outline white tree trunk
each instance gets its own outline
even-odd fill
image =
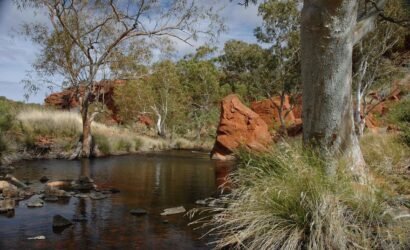
[[[301,34],[303,94],[303,138],[305,145],[310,145],[319,151],[328,163],[327,170],[329,175],[336,174],[336,161],[342,156],[348,157],[351,161],[351,170],[361,178],[365,177],[365,165],[354,129],[352,101],[352,66],[353,34],[356,23],[358,0],[339,0],[335,1],[323,0],[305,0],[302,12]]]

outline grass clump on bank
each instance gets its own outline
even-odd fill
[[[400,102],[394,106],[392,108],[391,112],[389,113],[389,117],[391,122],[398,125],[398,127],[401,131],[401,137],[404,143],[406,143],[409,147],[410,145],[410,95],[409,97],[408,95],[406,100]]]
[[[23,135],[22,142],[29,148],[35,147],[36,141],[40,138],[51,138],[52,141],[62,145],[56,145],[69,151],[73,150],[81,137],[82,129],[82,122],[80,114],[74,112],[53,110],[28,109],[20,112],[16,117],[17,125],[17,133]],[[155,149],[159,149],[167,147],[162,140],[141,136],[127,129],[116,126],[109,126],[93,121],[91,130],[94,141],[101,153],[105,155],[127,153]]]
[[[231,176],[229,181],[233,187],[231,193],[222,197],[220,201],[226,203],[223,208],[212,208],[207,210],[213,214],[202,225],[212,229],[208,232],[216,237],[215,247],[219,249],[225,248],[252,249],[383,249],[392,248],[397,249],[409,247],[410,228],[409,221],[397,219],[389,203],[390,198],[378,187],[374,185],[361,185],[353,181],[349,173],[341,171],[335,177],[329,177],[325,174],[324,165],[314,154],[304,152],[289,146],[282,146],[274,151],[267,154],[253,155],[245,152],[240,154],[239,169]],[[349,169],[341,165],[339,169]],[[203,223],[200,219],[197,223]]]

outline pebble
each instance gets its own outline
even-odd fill
[[[146,215],[147,213],[147,211],[143,209],[139,208],[134,209],[130,210],[130,213],[133,215],[139,216]]]

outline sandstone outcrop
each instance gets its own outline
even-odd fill
[[[105,104],[112,113],[112,119],[119,123],[118,110],[114,101],[114,91],[116,87],[125,83],[125,80],[104,80],[95,84],[90,97],[90,102],[95,102],[97,101]],[[68,110],[72,109],[79,108],[80,104],[80,98],[84,96],[85,91],[85,87],[73,87],[62,90],[64,91],[51,94],[45,98],[45,104],[50,106],[59,107],[57,108]]]
[[[221,103],[221,107],[220,122],[217,131],[217,136],[215,144],[211,153],[211,157],[214,159],[226,160],[233,159],[232,152],[241,147],[251,150],[260,151],[266,150],[272,142],[271,136],[268,130],[268,127],[264,120],[256,113],[243,104],[236,95],[232,94],[224,98]]]
[[[284,117],[284,121],[286,125],[287,133],[290,136],[296,136],[302,133],[302,122],[301,118],[302,112],[302,95],[295,96],[295,103],[291,105],[290,100],[290,96],[286,95],[283,101],[283,109],[282,114]],[[277,129],[281,126],[279,111],[279,107],[281,106],[281,100],[280,96],[276,96],[269,99],[253,102],[251,105],[251,109],[261,117],[265,121],[268,126],[270,130]]]

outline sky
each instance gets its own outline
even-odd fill
[[[46,16],[36,13],[32,10],[18,10],[11,0],[0,0],[0,95],[16,101],[27,101],[24,97],[25,92],[24,86],[21,82],[25,77],[28,72],[32,70],[31,66],[39,52],[38,46],[20,36],[15,32],[23,22],[30,21],[38,21],[47,22]],[[250,6],[246,8],[237,4],[238,1],[220,0],[221,6],[225,6],[220,13],[221,17],[225,20],[227,31],[220,36],[216,45],[221,49],[227,40],[234,39],[255,43],[256,41],[252,31],[263,22],[257,14],[257,6]],[[179,41],[174,45],[177,50],[177,55],[183,55],[194,52],[197,46],[204,44],[205,40],[199,39],[193,47]],[[42,88],[35,94],[30,95],[28,102],[35,103],[43,103],[45,97],[50,91],[46,88]],[[197,1],[205,1],[203,0],[194,0]]]

